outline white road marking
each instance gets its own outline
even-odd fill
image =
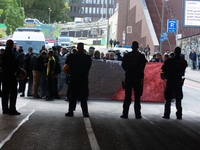
[[[85,125],[89,139],[91,147],[92,150],[100,150],[100,148],[97,141],[94,133],[90,122],[89,118],[84,118]]]
[[[200,90],[199,88],[193,87],[188,85],[184,85],[184,86],[192,88],[198,90]]]
[[[0,144],[0,149],[3,147],[6,142],[10,140],[13,135],[25,122],[29,120],[29,118],[35,111],[34,109],[26,118],[22,120],[20,124],[13,130],[12,131],[6,138],[6,139],[3,140]]]
[[[16,108],[18,109],[26,105],[30,100],[27,101],[27,102],[22,105]]]

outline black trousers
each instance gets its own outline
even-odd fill
[[[27,95],[33,95],[33,74],[32,73],[30,74],[23,80],[22,89],[22,93],[24,93],[25,92],[27,80],[28,80],[28,92]],[[28,78],[29,78],[30,79],[28,79]]]
[[[129,111],[129,107],[131,103],[132,99],[131,100],[132,94],[132,89],[134,89],[134,94],[135,98],[134,107],[135,115],[137,116],[141,116],[141,111],[140,98],[143,92],[143,86],[141,80],[139,80],[133,81],[129,79],[125,79],[125,97],[123,105],[123,113],[124,115],[128,115]]]
[[[75,111],[76,107],[77,100],[79,100],[81,103],[82,112],[83,114],[88,113],[88,109],[87,100],[89,89],[88,91],[88,86],[87,77],[86,79],[82,79],[81,81],[81,79],[77,80],[75,79],[71,79],[69,92],[70,92],[69,97],[69,107],[68,111],[71,112]]]
[[[57,98],[58,96],[58,80],[57,75],[55,75],[54,84],[54,97]]]
[[[54,88],[55,84],[55,75],[50,75],[47,79],[48,92],[48,96],[46,97],[51,98],[53,99],[55,94],[54,95],[55,89],[54,91],[55,86]]]
[[[12,112],[16,110],[16,106],[17,92],[17,80],[14,78],[5,78],[4,76],[2,83],[2,107],[3,113],[7,113],[8,111]],[[9,105],[7,104],[10,103]]]
[[[165,104],[165,109],[164,114],[165,116],[169,116],[171,112],[171,99],[174,98],[176,99],[176,107],[177,111],[176,113],[177,117],[181,117],[182,115],[182,106],[181,101],[183,97],[182,86],[181,80],[180,82],[173,82],[173,84],[168,82],[166,83],[165,94],[166,103]]]

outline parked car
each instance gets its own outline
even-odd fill
[[[8,37],[5,37],[1,38],[0,42],[0,46],[6,46],[6,43],[9,38]]]
[[[37,19],[32,19],[28,18],[27,20],[26,18],[24,23],[27,24],[43,24]]]

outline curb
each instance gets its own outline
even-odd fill
[[[185,77],[185,79],[195,82],[200,83],[200,81],[195,80],[187,77]]]

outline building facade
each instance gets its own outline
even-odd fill
[[[106,18],[112,15],[113,14],[116,7],[118,5],[116,1],[119,1],[117,0],[69,0],[67,1],[71,9],[70,10],[67,14],[71,17],[74,18],[79,17],[84,18],[86,22],[91,21],[96,21],[102,18]]]

